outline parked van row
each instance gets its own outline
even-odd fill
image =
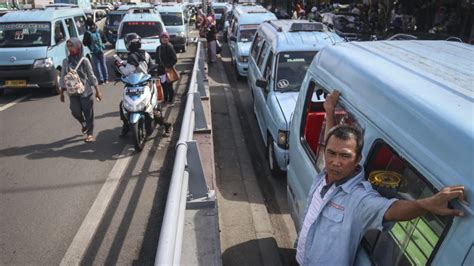
[[[473,172],[474,152],[473,88],[474,80],[474,48],[468,44],[442,41],[401,41],[347,42],[320,23],[297,20],[265,20],[253,23],[257,27],[247,49],[239,39],[246,28],[241,17],[250,16],[246,8],[237,6],[233,13],[229,44],[233,60],[240,75],[248,75],[247,81],[253,97],[255,114],[267,153],[270,168],[273,176],[287,176],[287,192],[290,212],[298,232],[301,228],[309,191],[314,180],[326,166],[324,161],[326,115],[323,105],[327,94],[337,89],[342,93],[336,112],[337,124],[350,124],[363,132],[364,141],[362,164],[368,182],[384,197],[413,200],[432,196],[446,186],[464,185],[467,200],[474,198]],[[452,201],[450,207],[462,210],[466,216],[458,218],[428,214],[413,220],[397,223],[387,232],[372,230],[364,234],[354,265],[474,265],[474,231],[470,229],[474,221],[474,208],[459,201]],[[247,59],[238,60],[244,50],[248,50]],[[340,215],[336,223],[345,219]]]
[[[55,93],[59,92],[59,81],[62,62],[66,56],[66,40],[73,37],[79,37],[81,41],[86,30],[86,17],[83,9],[66,7],[55,7],[42,10],[31,10],[10,12],[0,18],[0,93],[5,89],[26,88],[45,89]],[[89,55],[89,50],[85,48],[85,55]]]

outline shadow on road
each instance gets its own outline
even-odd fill
[[[104,147],[104,145],[110,145],[111,140],[113,145],[119,145],[123,146],[123,142],[119,144],[118,136],[120,132],[120,128],[118,126],[117,128],[104,130],[98,133],[96,137],[96,141],[88,144],[84,143],[82,136],[77,135],[54,142],[46,144],[37,144],[20,147],[13,147],[0,150],[0,157],[19,156],[26,155],[26,158],[30,160],[35,160],[49,158],[56,158],[63,157],[84,160],[91,160],[102,161],[115,160],[118,155],[115,151],[117,150],[109,147]]]
[[[261,261],[262,256],[258,256],[255,253],[259,246],[262,247],[270,246],[274,245],[275,239],[273,238],[263,238],[261,239],[257,239],[245,242],[242,243],[229,248],[222,254],[222,264],[229,266],[252,265],[264,265],[264,261]],[[281,248],[277,248],[280,256],[281,265],[290,266],[298,266],[296,259],[296,249]]]

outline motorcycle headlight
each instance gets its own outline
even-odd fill
[[[181,37],[185,37],[185,32],[179,32],[178,31],[177,36]]]
[[[244,63],[248,62],[248,57],[246,56],[240,56],[239,59],[240,62],[244,62]]]
[[[49,68],[53,66],[53,62],[52,58],[44,58],[40,59],[37,59],[34,61],[33,68]]]

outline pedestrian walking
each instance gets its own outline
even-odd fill
[[[173,69],[177,62],[177,58],[175,50],[171,43],[169,41],[170,37],[167,32],[160,33],[160,41],[161,45],[157,47],[155,61],[158,66],[158,72],[163,90],[164,98],[165,105],[171,106],[173,105],[174,91],[172,84],[168,79],[166,73],[166,69]]]
[[[83,44],[88,47],[91,52],[95,75],[99,80],[99,84],[108,83],[108,71],[106,65],[104,52],[105,48],[102,32],[97,28],[97,24],[93,23],[89,25],[89,29],[84,35]]]
[[[83,46],[79,38],[71,38],[65,43],[67,44],[68,56],[63,61],[62,65],[60,83],[61,87],[60,96],[60,101],[64,103],[65,99],[64,92],[67,91],[69,95],[70,105],[70,109],[73,116],[80,124],[82,134],[86,135],[84,141],[88,143],[94,141],[93,130],[94,132],[94,89],[95,91],[95,97],[98,101],[102,100],[102,95],[97,85],[98,85],[97,79],[93,72],[91,63],[88,58],[83,56]]]
[[[213,63],[217,62],[217,38],[216,23],[212,16],[208,16],[207,19],[207,32],[206,37],[207,41],[208,55],[210,63]]]
[[[310,190],[302,226],[298,238],[296,259],[300,265],[354,265],[357,250],[365,233],[370,229],[389,230],[395,221],[408,221],[429,213],[437,215],[464,216],[462,211],[448,208],[448,201],[458,198],[467,204],[464,199],[464,186],[458,186],[446,187],[433,196],[417,200],[400,200],[396,198],[388,199],[380,195],[365,178],[364,168],[361,164],[363,144],[363,133],[357,128],[347,125],[339,125],[335,127],[335,109],[340,93],[336,91],[327,96],[324,105],[326,112],[326,125],[324,154],[325,162],[325,168],[315,178]]]

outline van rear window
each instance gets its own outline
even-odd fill
[[[160,22],[125,22],[123,26],[121,31],[120,38],[124,38],[126,34],[130,33],[134,33],[138,34],[141,38],[159,38],[159,36],[162,32],[163,30]]]
[[[173,13],[169,12],[160,12],[161,17],[166,27],[167,26],[179,26],[183,25],[183,20],[182,13],[174,12]]]
[[[0,23],[0,47],[6,48],[7,47],[21,47],[44,46],[49,46],[51,38],[51,24],[46,22],[44,23]]]

